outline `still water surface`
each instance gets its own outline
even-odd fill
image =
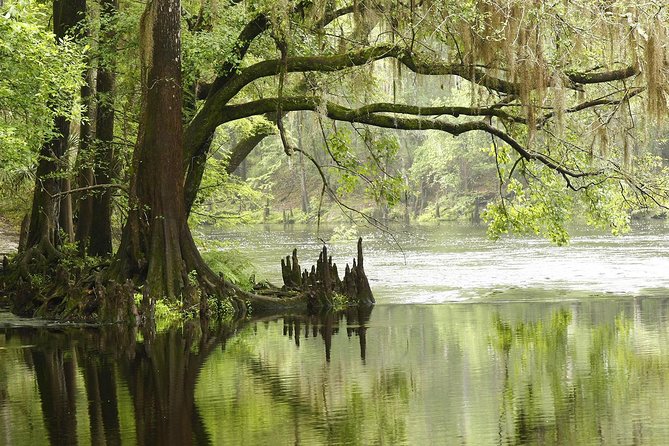
[[[232,327],[186,326],[159,334],[114,328],[32,327],[0,312],[0,445],[70,444],[272,444],[427,444],[513,445],[520,444],[669,444],[669,234],[660,223],[623,238],[585,233],[577,235],[569,248],[556,248],[534,239],[510,239],[492,245],[480,229],[459,227],[425,229],[402,235],[404,254],[379,237],[367,237],[366,268],[379,302],[372,310],[304,317],[288,316],[241,322]],[[239,230],[228,237],[234,245],[254,247],[248,254],[259,263],[258,274],[277,282],[276,259],[297,245],[306,266],[317,252],[320,242],[301,228],[268,228],[264,231]],[[340,262],[353,255],[353,242],[343,241],[332,246]]]

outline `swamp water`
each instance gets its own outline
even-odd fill
[[[496,243],[486,240],[481,228],[441,227],[399,234],[404,252],[400,252],[380,236],[365,236],[365,267],[378,302],[374,309],[308,317],[286,316],[238,323],[235,327],[203,327],[193,324],[162,333],[128,331],[113,327],[81,328],[22,321],[0,312],[0,444],[228,444],[232,445],[337,444],[477,444],[669,444],[669,231],[661,221],[622,238],[578,232],[569,247],[557,248],[536,239],[509,239]],[[225,236],[258,265],[259,275],[279,283],[278,258],[296,247],[303,265],[314,261],[321,243],[304,229],[268,227],[261,231],[246,229]],[[332,244],[336,262],[341,264],[354,254],[354,240]]]

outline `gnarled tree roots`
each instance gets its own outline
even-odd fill
[[[16,255],[0,269],[0,294],[7,298],[13,312],[22,316],[93,322],[134,322],[153,318],[155,304],[145,283],[140,278],[122,278],[109,262],[77,262],[65,256],[47,241]],[[309,270],[301,270],[296,251],[281,261],[284,285],[279,288],[268,283],[256,284],[250,293],[229,282],[203,264],[184,285],[180,299],[172,299],[174,305],[205,318],[221,316],[216,309],[229,308],[225,316],[243,317],[252,310],[254,314],[280,313],[287,311],[310,313],[322,309],[372,306],[374,299],[363,266],[362,239],[358,239],[358,254],[351,267],[347,263],[343,278],[339,277],[336,265],[324,247],[316,264]]]

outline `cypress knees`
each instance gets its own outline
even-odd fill
[[[362,238],[358,238],[357,247],[357,259],[353,259],[352,266],[346,265],[343,280],[339,276],[337,266],[328,255],[327,246],[323,247],[316,264],[309,271],[305,269],[301,272],[296,248],[291,255],[281,260],[282,276],[285,290],[293,290],[300,291],[309,295],[309,307],[314,308],[328,308],[336,305],[337,295],[345,297],[348,304],[353,305],[369,306],[375,303],[371,288],[364,270],[364,262],[362,248]]]

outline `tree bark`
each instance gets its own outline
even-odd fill
[[[36,173],[36,182],[33,199],[28,235],[26,245],[27,249],[38,245],[44,241],[56,244],[55,236],[57,229],[59,205],[55,197],[59,193],[61,183],[55,176],[60,170],[59,159],[63,156],[69,130],[69,123],[65,117],[55,117],[54,127],[59,134],[43,145],[40,151],[40,158]]]
[[[68,208],[67,201],[61,206],[58,194],[66,184],[57,176],[66,171],[66,153],[69,134],[69,122],[66,117],[58,116],[54,120],[54,127],[57,134],[42,146],[36,174],[36,184],[33,199],[30,224],[26,247],[31,248],[45,242],[49,242],[54,245],[60,244],[57,235],[60,222],[65,224],[65,230],[72,232],[66,214],[59,223],[59,214],[63,208],[67,214]],[[84,0],[53,0],[53,24],[55,38],[59,41],[69,35],[76,35],[78,25],[85,17],[86,4]]]
[[[124,228],[116,264],[121,281],[130,278],[145,285],[145,296],[152,300],[164,298],[173,299],[184,297],[190,281],[189,273],[195,271],[200,281],[218,282],[218,279],[204,263],[198,252],[187,224],[183,184],[183,142],[181,68],[180,0],[150,0],[147,5],[141,23],[143,102],[138,140],[134,155],[130,192],[130,209],[127,223]]]
[[[87,119],[81,121],[80,132],[79,149],[77,155],[76,167],[78,174],[77,179],[79,188],[84,187],[92,186],[94,174],[93,169],[90,162],[94,129],[94,93],[95,71],[92,67],[86,71],[85,82],[81,89],[81,100],[86,108]],[[75,235],[75,240],[78,244],[79,252],[85,254],[88,243],[91,229],[91,225],[93,213],[92,204],[92,196],[89,192],[77,197],[77,221]]]
[[[60,190],[61,194],[58,198],[59,206],[60,207],[58,220],[60,230],[57,236],[64,235],[66,241],[71,242],[75,240],[75,235],[73,217],[73,208],[72,197],[70,193],[71,189],[71,182],[69,178],[63,178],[61,181]],[[67,167],[70,163],[67,153],[67,139],[65,142],[65,149],[66,153],[60,159],[63,172],[67,172]]]
[[[111,22],[116,16],[118,9],[118,0],[103,0],[101,6],[101,27],[100,31],[104,44],[108,45],[107,57],[99,67],[97,81],[97,115],[95,163],[95,184],[111,184],[115,176],[116,164],[116,152],[113,145],[114,131],[114,126],[115,50],[116,34]],[[112,254],[111,201],[111,189],[105,188],[99,193],[94,195],[92,202],[92,217],[90,238],[88,250],[89,255],[96,256],[106,256]]]

